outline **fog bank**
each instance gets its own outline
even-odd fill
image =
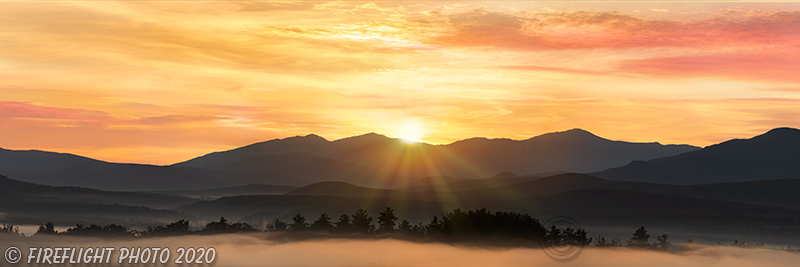
[[[80,246],[85,247],[170,247],[173,253],[169,264],[143,264],[139,266],[188,266],[175,264],[171,261],[177,256],[174,252],[178,247],[214,247],[217,251],[215,266],[382,266],[588,266],[636,267],[646,265],[651,267],[670,266],[795,266],[800,260],[800,253],[760,249],[747,249],[723,246],[694,245],[691,250],[675,254],[619,248],[610,249],[586,248],[575,258],[566,262],[557,261],[550,258],[540,249],[524,248],[479,248],[427,243],[423,244],[389,239],[379,240],[356,240],[336,239],[281,243],[268,240],[268,235],[219,235],[215,236],[191,236],[168,238],[152,238],[120,241],[69,237],[6,239],[0,240],[0,250],[14,245],[26,251],[28,247]],[[112,262],[109,266],[119,266],[116,260]],[[24,260],[17,265],[25,267]],[[80,266],[67,264],[61,266]]]

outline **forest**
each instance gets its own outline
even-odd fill
[[[231,223],[223,217],[216,221],[209,222],[200,229],[192,230],[189,221],[183,219],[164,225],[152,226],[139,230],[116,224],[99,225],[95,224],[86,225],[80,224],[62,231],[57,231],[52,221],[42,224],[31,238],[42,236],[77,236],[125,239],[195,235],[205,235],[266,232],[275,234],[277,238],[289,241],[322,238],[389,238],[422,242],[437,242],[485,245],[537,247],[546,246],[563,246],[626,247],[671,252],[684,249],[680,246],[676,247],[669,241],[667,233],[655,236],[655,241],[651,243],[651,236],[643,225],[635,230],[627,242],[623,242],[618,238],[609,238],[599,235],[591,238],[584,229],[567,227],[545,226],[537,219],[527,214],[500,211],[494,212],[483,209],[465,211],[457,209],[438,216],[433,216],[429,222],[413,224],[396,216],[393,208],[387,207],[378,214],[377,221],[365,209],[358,209],[352,214],[342,214],[335,220],[325,213],[310,221],[299,212],[289,222],[276,219],[268,223],[262,230],[242,222]],[[0,235],[12,235],[24,237],[13,224],[4,224],[0,229]],[[736,240],[730,246],[753,248],[766,248],[764,243],[741,242]],[[791,247],[784,247],[783,250],[794,251]],[[692,243],[691,239],[686,243]]]

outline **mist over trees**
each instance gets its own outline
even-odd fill
[[[530,215],[513,212],[491,212],[485,209],[478,209],[466,211],[459,209],[437,216],[433,216],[429,222],[413,224],[396,216],[393,208],[387,207],[378,214],[377,224],[373,223],[373,218],[365,209],[358,209],[352,214],[341,214],[335,223],[327,213],[323,213],[310,224],[300,212],[294,215],[290,224],[277,218],[267,223],[264,229],[258,229],[246,223],[239,222],[231,223],[223,217],[216,221],[211,221],[198,230],[192,230],[189,221],[182,219],[165,225],[149,226],[144,230],[138,230],[115,224],[100,225],[92,224],[88,225],[80,224],[60,232],[56,230],[52,221],[39,226],[38,231],[32,236],[84,236],[114,238],[138,238],[241,233],[270,232],[281,234],[289,238],[306,234],[323,234],[317,237],[326,238],[340,236],[354,238],[374,236],[426,241],[461,242],[485,242],[515,240],[527,241],[529,245],[540,246],[567,246],[624,247],[670,252],[676,249],[668,239],[668,234],[662,234],[655,237],[655,242],[650,242],[651,236],[644,226],[639,227],[625,244],[618,238],[609,239],[601,235],[590,238],[584,229],[546,227]],[[14,224],[3,224],[0,228],[0,235],[24,236]],[[741,242],[736,240],[730,246],[749,248],[765,248],[764,243],[753,243]],[[685,249],[682,244],[678,250]],[[791,247],[783,250],[792,251]]]

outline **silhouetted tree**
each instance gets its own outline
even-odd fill
[[[444,225],[439,219],[437,216],[433,216],[433,217],[430,223],[425,226],[425,234],[429,236],[433,236],[442,234],[444,230],[444,228],[443,230]]]
[[[567,227],[562,233],[562,239],[564,243],[575,246],[587,246],[592,242],[592,238],[587,238],[587,234],[585,230],[581,229],[574,229]]]
[[[478,209],[465,212],[460,209],[456,209],[451,212],[444,214],[440,223],[436,218],[428,226],[434,234],[439,228],[441,233],[451,238],[469,239],[502,238],[502,239],[511,237],[532,240],[540,240],[545,233],[545,230],[538,220],[526,214],[510,212],[498,212],[492,213],[485,209]],[[564,239],[559,232],[554,236],[558,240]],[[577,235],[573,230],[572,234]]]
[[[405,235],[414,235],[412,226],[409,221],[405,220],[403,220],[398,226],[398,232]]]
[[[673,245],[669,242],[667,240],[668,236],[667,234],[663,234],[661,235],[656,237],[656,238],[659,243],[655,244],[654,245],[654,249],[666,251],[670,251],[673,249]]]
[[[339,232],[350,232],[353,230],[353,226],[351,222],[350,216],[346,214],[342,214],[339,218],[339,219],[335,224],[336,230]]]
[[[148,227],[148,228],[144,233],[144,235],[149,236],[173,236],[184,235],[190,233],[189,222],[182,219],[175,222],[168,224],[165,226]]]
[[[255,232],[259,230],[257,230],[248,224],[246,223],[234,223],[229,226],[230,232]]]
[[[565,246],[566,244],[563,240],[563,235],[561,229],[555,226],[556,225],[551,225],[550,229],[549,229],[545,232],[544,239],[550,246],[561,247],[561,246]]]
[[[54,225],[52,221],[48,221],[46,224],[42,225],[40,225],[35,235],[52,235],[57,234],[57,232],[54,227]]]
[[[284,222],[279,219],[281,218],[277,218],[272,222],[268,223],[266,226],[266,230],[269,231],[284,231],[286,230],[288,225]]]
[[[353,227],[356,232],[363,233],[368,233],[374,231],[374,226],[372,223],[373,218],[368,214],[366,210],[362,209],[358,209],[353,216],[352,221]]]
[[[380,215],[378,221],[379,226],[378,228],[378,232],[385,233],[391,233],[395,232],[395,228],[396,222],[399,218],[394,215],[394,211],[391,207],[386,207],[385,211],[380,212]]]
[[[229,224],[227,220],[222,216],[219,221],[215,221],[209,222],[201,232],[205,234],[235,233],[240,232],[253,232],[258,230],[246,223],[239,223]]]
[[[103,226],[92,224],[88,226],[81,224],[77,224],[76,227],[71,228],[67,229],[64,233],[68,235],[90,236],[107,237],[134,237],[133,233],[127,228],[123,226],[115,224],[111,224]]]
[[[607,240],[604,236],[599,235],[598,236],[594,238],[594,245],[597,247],[619,247],[622,245],[621,241],[617,238],[611,240]]]
[[[309,225],[306,223],[306,219],[298,213],[298,214],[293,217],[293,221],[290,225],[290,229],[293,231],[303,231],[307,229]]]
[[[332,229],[333,227],[333,223],[332,225],[331,219],[326,213],[322,213],[318,219],[311,225],[311,229],[318,231],[327,231]]]
[[[21,235],[19,232],[19,228],[15,226],[12,224],[3,224],[2,228],[0,228],[0,234],[6,234],[17,235],[17,236]]]
[[[733,246],[747,248],[762,248],[766,247],[764,243],[762,242],[746,243],[748,242],[740,242],[737,240],[736,240],[730,245]]]
[[[628,247],[646,248],[650,248],[650,244],[648,242],[650,236],[644,226],[641,226],[641,227],[637,229],[633,235],[633,236],[628,242]]]
[[[226,231],[229,226],[228,222],[227,221],[224,217],[220,217],[220,221],[214,221],[207,223],[203,230],[204,232],[215,233],[221,233],[226,232]]]

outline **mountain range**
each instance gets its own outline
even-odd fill
[[[186,191],[207,192],[223,188],[224,195],[240,192],[264,192],[265,187],[249,191],[238,187],[255,184],[268,186],[301,186],[326,181],[338,181],[375,188],[424,191],[433,188],[446,190],[475,189],[512,184],[564,172],[590,173],[594,176],[610,180],[633,181],[673,184],[693,184],[800,178],[800,129],[778,128],[750,139],[736,139],[703,148],[684,145],[662,145],[658,143],[636,143],[608,140],[580,129],[545,134],[524,140],[473,138],[444,145],[421,143],[408,144],[400,140],[373,133],[331,141],[314,134],[266,141],[226,151],[210,153],[184,162],[163,166],[106,162],[75,155],[33,150],[25,151],[0,149],[0,173],[18,180],[48,185],[71,186],[123,191]],[[285,192],[292,189],[285,187],[273,192]]]
[[[592,174],[598,177],[615,180],[648,182],[670,184],[693,184],[784,179],[800,179],[800,130],[791,128],[777,128],[749,139],[736,139],[709,146],[702,149],[673,156],[644,161],[638,160],[618,168],[613,168]]]
[[[427,177],[455,177],[465,179],[484,178],[505,171],[526,175],[557,172],[580,172],[597,171],[626,164],[633,160],[644,160],[675,155],[699,149],[689,145],[662,145],[658,143],[635,143],[606,140],[579,128],[567,131],[546,134],[523,140],[472,138],[445,145],[433,145],[425,143],[408,144],[400,140],[373,133],[333,141],[329,141],[316,135],[301,136],[262,142],[227,151],[211,153],[188,161],[172,165],[178,167],[192,167],[238,173],[292,176],[299,178],[323,180],[338,180],[360,185],[387,188],[410,186],[415,181]]]
[[[58,225],[97,223],[119,223],[144,227],[184,219],[200,222],[224,218],[259,225],[277,218],[287,221],[299,213],[311,220],[323,213],[334,217],[363,208],[373,215],[388,207],[394,207],[397,216],[419,224],[454,208],[465,210],[482,208],[527,213],[541,219],[567,215],[587,226],[631,229],[644,225],[719,237],[743,234],[773,236],[792,243],[800,238],[800,194],[800,129],[778,128],[749,139],[736,139],[702,148],[687,146],[667,146],[656,143],[631,143],[607,140],[582,130],[551,133],[524,140],[472,138],[445,145],[411,144],[376,134],[371,134],[331,141],[312,135],[272,140],[228,151],[213,153],[184,162],[167,166],[112,163],[74,155],[40,151],[0,150],[0,172],[8,177],[0,175],[0,221],[34,225],[51,220]]]

